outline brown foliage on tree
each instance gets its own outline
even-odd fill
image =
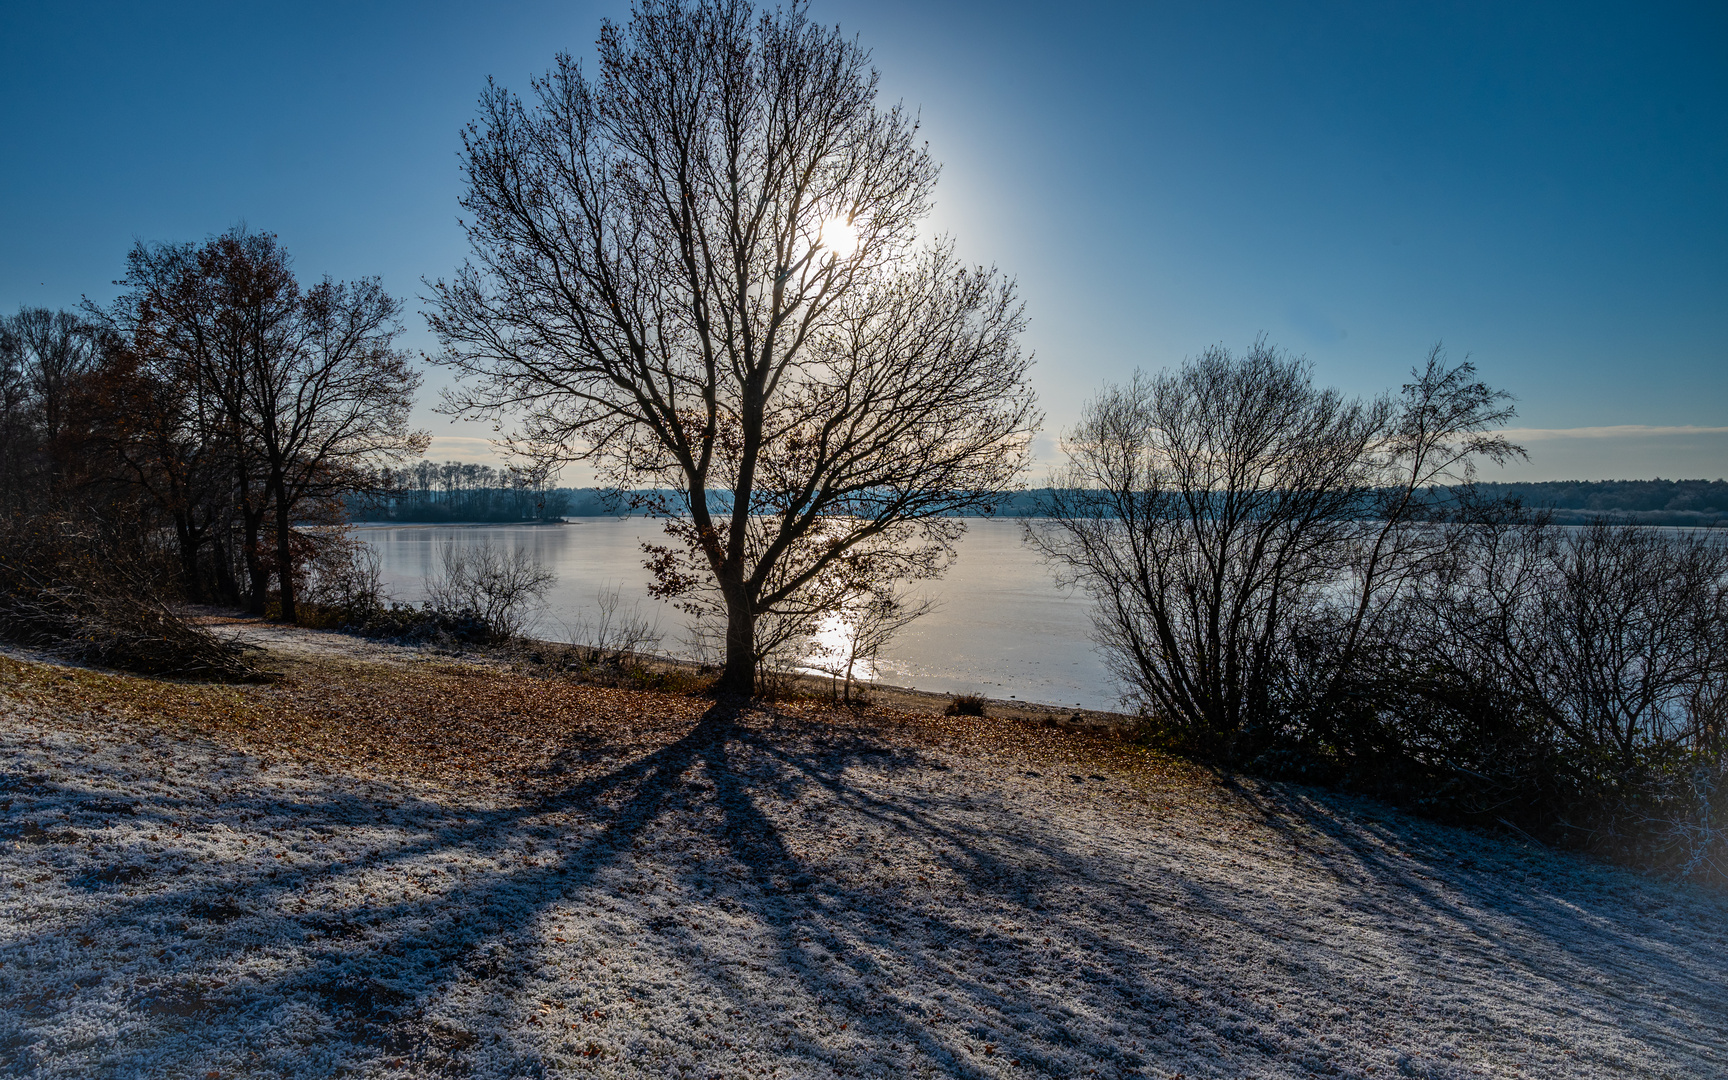
[[[367,489],[377,468],[421,453],[427,436],[409,430],[407,419],[419,378],[405,352],[395,348],[401,305],[373,279],[301,287],[277,238],[236,229],[199,245],[137,245],[128,257],[127,292],[101,317],[129,342],[130,364],[149,389],[144,421],[120,450],[134,475],[172,509],[188,575],[195,573],[198,550],[208,537],[221,544],[224,524],[237,519],[252,607],[262,611],[273,570],[284,621],[296,620],[295,525],[328,510],[341,495]]]

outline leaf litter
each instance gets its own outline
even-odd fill
[[[1024,724],[790,703],[729,712],[701,699],[585,686],[420,650],[350,649],[334,636],[274,629],[267,643],[283,677],[269,686],[214,686],[146,680],[0,655],[0,1070],[27,1077],[615,1076],[1248,1077],[1699,1076],[1728,1074],[1723,896],[1407,817],[1373,803],[1289,786],[1236,781],[1107,739]]]

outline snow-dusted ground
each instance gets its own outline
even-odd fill
[[[579,746],[585,772],[541,797],[289,759],[258,745],[108,711],[53,712],[0,675],[0,1072],[31,1077],[618,1076],[1583,1077],[1728,1075],[1728,904],[1721,896],[1413,820],[1370,803],[1274,785],[1225,788],[1190,770],[1141,767],[1127,751],[1068,755],[956,736],[941,722],[780,712],[704,717],[644,753]]]

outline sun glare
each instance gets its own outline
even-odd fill
[[[833,253],[834,257],[843,261],[851,257],[858,247],[858,237],[856,228],[843,217],[836,217],[828,220],[823,224],[821,232],[821,243],[823,248]]]

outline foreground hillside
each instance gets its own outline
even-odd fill
[[[1241,785],[1101,739],[1015,724],[797,706],[724,714],[697,700],[577,686],[419,654],[280,632],[272,643],[277,685],[199,688],[0,658],[0,1073],[45,1077],[600,1076],[1693,1077],[1728,1075],[1728,958],[1722,897],[1411,819],[1365,802],[1275,785]]]

